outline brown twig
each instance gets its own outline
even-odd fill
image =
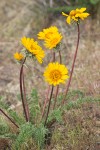
[[[74,55],[73,64],[72,62],[72,67],[69,80],[66,88],[64,99],[62,101],[62,106],[64,104],[66,97],[67,94],[69,89],[72,78],[73,73],[75,65],[75,63],[77,55],[79,43],[80,36],[80,32],[79,23],[77,23],[78,35],[77,41],[76,50]]]

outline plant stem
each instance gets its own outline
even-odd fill
[[[23,82],[22,84],[23,80],[23,66],[26,60],[26,56],[22,64],[20,72],[20,92],[22,101],[23,109],[25,116],[26,121],[28,122],[28,117],[25,104],[25,100],[23,94]]]
[[[46,106],[49,100],[48,97],[50,90],[50,84],[47,90],[46,99],[45,99],[43,108],[42,115],[42,119],[44,116],[44,114]],[[53,55],[52,62],[55,62],[55,52],[53,51],[52,57]]]
[[[52,84],[52,87],[50,97],[48,107],[46,117],[45,121],[44,126],[46,126],[48,116],[50,108],[52,96],[54,87]]]
[[[67,94],[69,89],[72,78],[73,73],[75,65],[75,63],[77,55],[79,45],[80,33],[79,23],[77,23],[78,35],[77,41],[76,50],[74,55],[73,64],[72,62],[72,67],[69,80],[67,86],[65,93],[64,99],[62,101],[62,106],[64,104],[66,97]]]
[[[47,90],[46,98],[44,104],[42,114],[42,119],[44,116],[44,112],[48,101],[48,97],[50,89],[50,84]]]
[[[20,127],[7,115],[0,107],[0,111],[2,112],[5,117],[7,117],[8,120],[14,125],[18,128]]]
[[[52,62],[55,62],[55,52],[53,50],[53,58]]]
[[[57,97],[59,90],[59,85],[57,85],[56,92],[54,100],[53,111],[56,105]]]
[[[59,54],[60,64],[62,64],[62,59],[60,50],[59,49]]]
[[[57,99],[58,94],[59,90],[59,85],[57,85],[56,92],[54,100],[53,110],[55,108]],[[62,62],[61,52],[59,50],[59,53],[60,65]]]
[[[24,79],[24,71],[23,74],[23,91],[24,95],[23,93],[25,103],[27,114],[28,122],[29,120],[29,110],[26,98],[26,91]]]

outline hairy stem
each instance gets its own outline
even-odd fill
[[[23,93],[25,104],[25,109],[26,107],[28,121],[29,121],[29,109],[26,98],[26,91],[24,79],[24,71],[23,73],[23,91],[24,95]]]
[[[44,125],[45,127],[46,125],[49,113],[51,102],[53,92],[54,86],[52,84],[52,87],[50,97],[48,107],[46,117]]]
[[[59,56],[60,64],[62,64],[62,58],[60,50],[59,52]]]
[[[45,109],[49,100],[48,98],[50,90],[50,84],[47,90],[46,99],[45,99],[43,108],[42,115],[42,119],[44,116]],[[55,62],[55,52],[53,50],[53,54],[51,55],[53,55],[52,62]]]
[[[55,108],[57,99],[58,94],[59,90],[59,85],[57,85],[56,92],[54,100],[53,110]],[[59,55],[60,65],[62,62],[61,52],[59,50]]]
[[[55,62],[55,52],[53,50],[53,58],[52,62]]]
[[[22,101],[23,109],[26,121],[28,122],[29,118],[28,120],[28,117],[25,104],[25,98],[24,100],[25,95],[23,95],[23,67],[26,60],[26,56],[22,64],[20,72],[20,92]]]
[[[57,85],[55,95],[53,108],[53,111],[56,105],[57,97],[59,90],[59,85]]]
[[[0,110],[5,117],[7,117],[7,118],[12,124],[18,128],[20,127],[7,115],[0,107]]]
[[[66,97],[67,94],[69,89],[72,78],[73,73],[75,65],[75,63],[77,55],[79,45],[80,33],[79,23],[77,23],[78,35],[77,41],[76,50],[74,55],[73,64],[72,62],[72,67],[69,80],[67,85],[65,93],[64,98],[62,101],[62,106],[64,104]]]
[[[42,119],[44,116],[44,114],[47,103],[49,99],[48,98],[49,93],[50,89],[50,84],[47,90],[46,99],[45,99],[43,108],[42,115]]]

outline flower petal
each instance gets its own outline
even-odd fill
[[[82,8],[81,7],[80,12],[84,12],[86,9],[87,8]]]
[[[68,18],[68,15],[63,12],[62,13],[63,16],[67,16]]]
[[[72,17],[68,16],[66,21],[67,21],[68,24],[72,23],[71,22],[71,18]]]

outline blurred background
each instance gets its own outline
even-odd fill
[[[61,15],[61,12],[69,13],[69,11],[75,8],[86,7],[88,12],[90,13],[90,17],[89,17],[80,24],[81,35],[79,49],[74,71],[73,78],[71,85],[71,89],[78,89],[86,92],[87,95],[99,96],[100,84],[100,50],[99,52],[100,44],[100,0],[42,0],[0,0],[0,95],[2,95],[12,102],[16,97],[16,93],[19,94],[19,73],[20,65],[17,65],[13,57],[13,55],[16,51],[20,51],[22,49],[22,45],[20,43],[20,38],[24,36],[31,37],[37,39],[37,33],[44,28],[54,25],[58,27],[63,36],[62,46],[61,47],[63,63],[67,65],[70,71],[71,68],[73,57],[75,50],[77,38],[77,26],[74,24],[69,26],[66,22],[65,17]],[[27,62],[28,68],[25,69],[26,74],[27,72],[26,79],[27,91],[32,88],[36,87],[41,94],[43,94],[43,90],[45,91],[46,84],[44,84],[42,76],[44,68],[50,58],[49,52],[51,51],[47,50],[46,51],[47,56],[42,65],[35,63],[31,62]]]

